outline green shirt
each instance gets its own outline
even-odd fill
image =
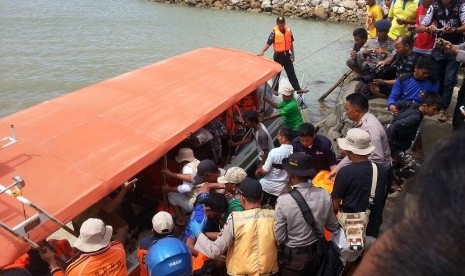
[[[234,211],[242,211],[244,210],[241,204],[239,199],[235,198],[231,200],[230,199],[228,206],[228,208],[224,215],[225,220],[227,219],[230,214]]]
[[[303,121],[297,102],[294,98],[287,102],[283,101],[281,101],[278,105],[279,109],[278,113],[282,118],[283,116],[284,123],[293,130],[297,131],[299,127],[303,122]]]

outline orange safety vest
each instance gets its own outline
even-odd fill
[[[229,135],[234,134],[237,127],[237,125],[234,119],[233,110],[233,109],[237,109],[236,110],[241,118],[242,118],[242,113],[240,109],[237,104],[234,104],[233,106],[226,111],[225,121],[225,125],[228,133]]]
[[[285,32],[284,34],[280,31],[278,26],[273,27],[274,35],[274,41],[273,45],[275,53],[276,52],[284,52],[289,51],[292,47],[292,32],[290,28],[286,26],[285,27]]]
[[[254,106],[258,111],[259,107],[259,100],[256,91],[253,92],[243,98],[240,102],[240,108],[244,111],[254,111]]]

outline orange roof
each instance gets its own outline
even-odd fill
[[[193,132],[214,118],[233,104],[281,71],[281,66],[273,61],[240,51],[221,48],[204,48],[174,57],[81,89],[0,119],[0,132],[2,137],[8,133],[10,124],[14,124],[19,143],[0,150],[0,183],[5,186],[10,185],[13,176],[20,175],[27,184],[22,190],[24,196],[63,222],[67,222],[163,155]],[[0,267],[12,262],[28,249],[28,245],[4,230],[0,230],[0,242],[2,249],[0,256]],[[15,225],[24,220],[22,204],[5,194],[0,198],[0,220],[11,226]],[[35,241],[42,240],[59,228],[50,223],[32,231],[30,238]],[[26,208],[29,217],[34,212],[31,208]]]

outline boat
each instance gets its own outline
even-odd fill
[[[0,255],[0,268],[11,263],[31,247],[35,247],[57,230],[65,225],[78,215],[146,168],[163,159],[166,154],[193,133],[219,115],[248,94],[260,88],[263,96],[269,89],[266,83],[280,72],[283,67],[273,61],[248,52],[216,47],[209,47],[188,52],[89,86],[31,107],[0,119],[0,133],[14,128],[15,134],[13,138],[4,140],[9,144],[0,150],[0,193],[0,242],[3,251]],[[280,122],[272,122],[275,130]]]

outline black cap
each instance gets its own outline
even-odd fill
[[[249,199],[255,201],[260,199],[263,191],[260,183],[258,180],[247,177],[240,183],[238,190],[239,194],[243,195],[246,199]]]
[[[391,26],[391,21],[388,19],[381,19],[383,20],[379,20],[374,23],[375,28],[380,31],[387,32],[390,30]]]
[[[285,24],[285,18],[282,16],[280,16],[278,17],[276,22],[278,23],[276,24]]]
[[[214,162],[214,161],[207,159],[200,161],[197,167],[197,172],[194,178],[193,177],[194,184],[200,184],[204,182],[205,182],[204,178],[206,174],[218,171],[218,168]]]
[[[282,165],[285,171],[294,176],[307,177],[313,178],[315,176],[316,172],[312,164],[312,157],[309,155],[302,152],[298,152],[290,155],[289,157],[282,160]]]

